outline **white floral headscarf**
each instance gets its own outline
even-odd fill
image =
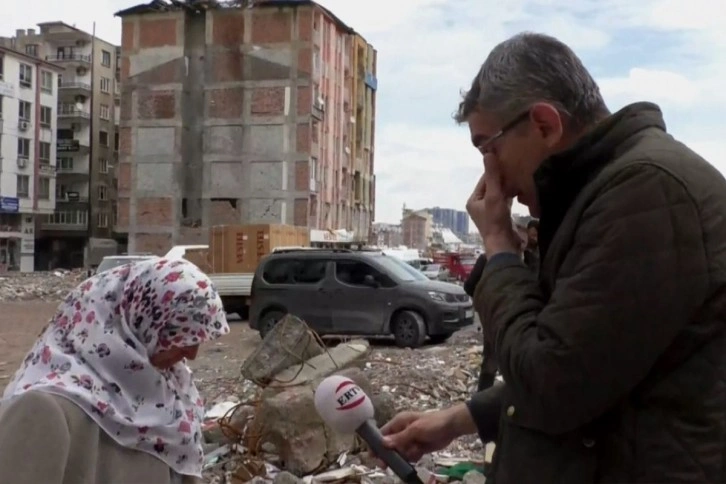
[[[183,361],[166,370],[159,370],[150,364],[149,358],[159,350],[196,345],[228,333],[229,329],[220,298],[206,275],[190,262],[153,259],[103,272],[83,282],[69,294],[33,347],[4,393],[3,400],[32,390],[49,392],[69,399],[81,407],[105,432],[122,446],[150,453],[163,461],[179,474],[201,476],[203,458],[201,427],[204,409],[203,402],[193,382],[190,369]]]

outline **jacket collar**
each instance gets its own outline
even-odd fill
[[[545,160],[535,173],[534,178],[541,214],[539,236],[540,253],[543,258],[552,239],[567,211],[579,193],[608,163],[617,158],[629,148],[634,135],[648,128],[655,128],[665,131],[666,127],[660,108],[652,103],[642,102],[629,105],[600,122],[597,126],[581,138],[572,147]]]

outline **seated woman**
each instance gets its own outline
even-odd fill
[[[0,482],[18,484],[117,484],[142,483],[165,484],[199,482],[203,460],[201,425],[204,407],[185,359],[195,359],[200,344],[228,333],[229,329],[220,299],[207,276],[190,262],[153,259],[103,272],[83,282],[69,294],[36,342],[5,392],[0,407]]]

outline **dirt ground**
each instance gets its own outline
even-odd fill
[[[58,303],[33,301],[29,302],[0,302],[0,395],[13,376],[35,340],[57,307]],[[239,370],[242,362],[256,347],[260,340],[257,332],[250,330],[246,323],[234,318],[230,318],[231,333],[218,340],[202,346],[196,360],[190,363],[201,391],[210,380],[233,378],[239,375]],[[205,395],[213,399],[215,395]]]

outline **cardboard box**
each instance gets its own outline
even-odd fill
[[[204,273],[208,274],[213,273],[213,269],[210,263],[209,258],[209,249],[187,249],[185,252],[184,258],[190,262],[191,262],[201,269]]]
[[[255,271],[260,260],[274,249],[280,247],[309,246],[309,230],[305,227],[300,227],[284,225],[261,224],[259,225],[228,225],[212,227],[210,231],[210,251],[209,262],[214,273],[251,273]]]

